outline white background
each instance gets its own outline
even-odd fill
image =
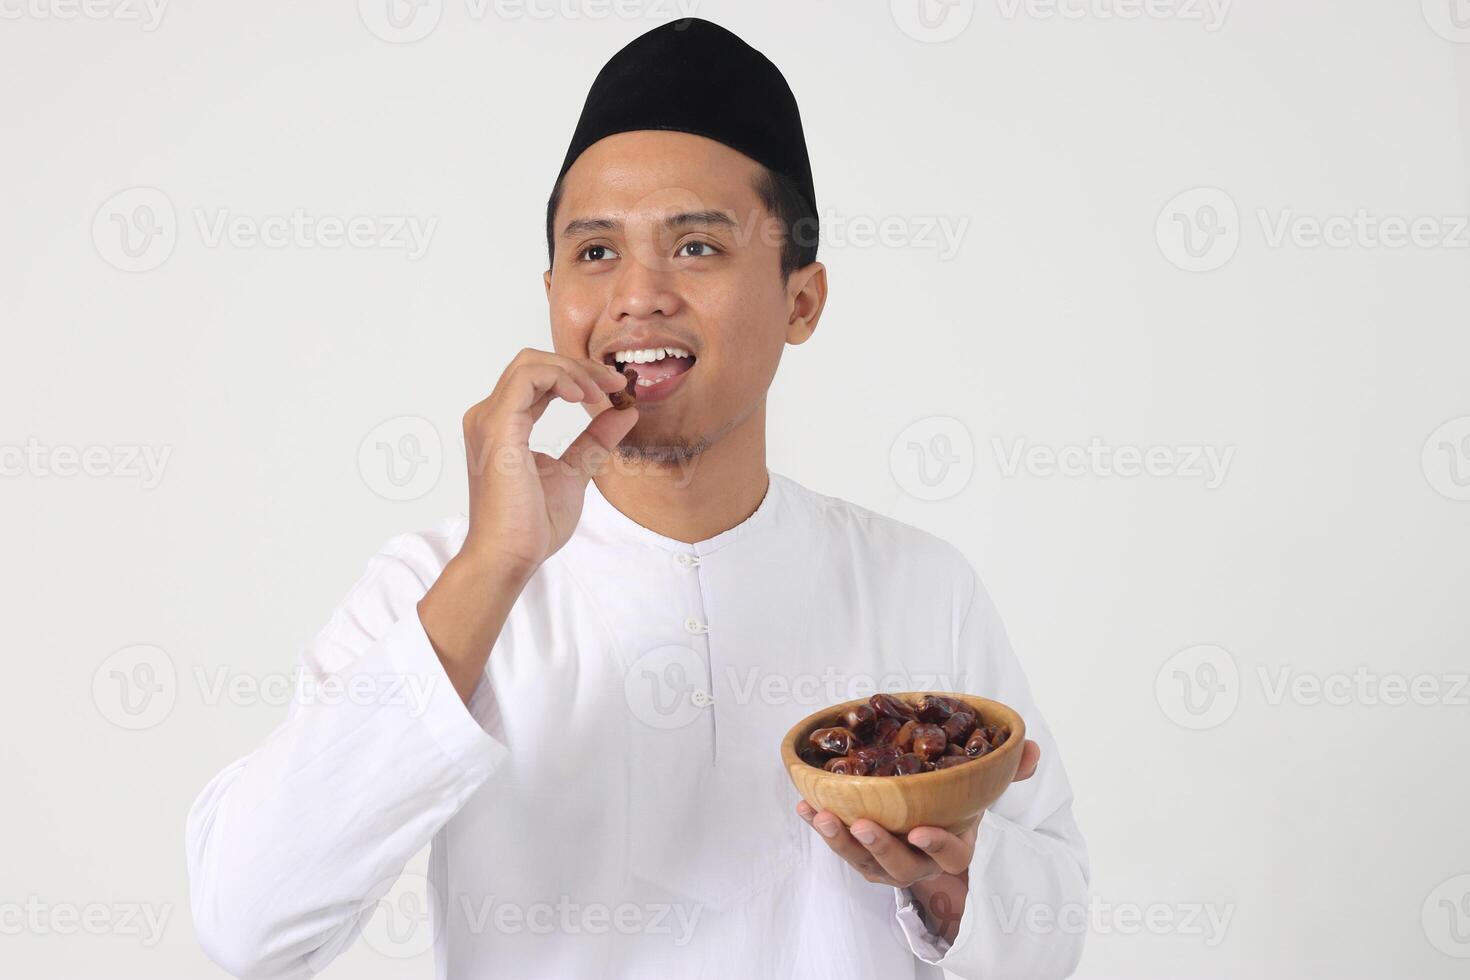
[[[1195,2],[1096,0],[935,3],[925,30],[909,0],[881,3],[707,1],[689,8],[742,34],[783,68],[802,105],[825,229],[832,298],[813,342],[788,352],[770,396],[772,469],[954,540],[985,576],[1066,756],[1095,873],[1084,978],[1462,977],[1470,963],[1470,782],[1466,778],[1470,618],[1470,369],[1467,138],[1470,134],[1470,5],[1458,0],[1242,0],[1221,10]],[[141,5],[70,9],[63,0],[0,0],[0,320],[5,334],[0,409],[0,585],[6,624],[0,969],[7,977],[218,977],[192,938],[181,839],[186,808],[212,773],[249,750],[284,717],[278,681],[383,540],[464,508],[458,421],[521,346],[548,347],[543,207],[591,78],[618,46],[682,11],[672,3],[431,2],[395,33],[381,4],[167,4],[156,23]],[[435,223],[428,248],[211,245],[206,229],[223,214],[257,223],[298,210],[315,220],[404,215]],[[1121,475],[1094,462],[1061,474],[1030,453],[1089,446],[1230,453],[1224,472]],[[1390,248],[1370,225],[1333,247],[1274,233],[1363,212],[1371,221],[1429,219],[1435,241]],[[140,220],[138,186],[162,192],[176,238],[125,257],[116,220]],[[359,942],[324,977],[430,977],[430,958],[395,959]],[[377,444],[409,448],[420,435],[416,483],[395,487]],[[539,444],[561,446],[582,414],[558,405],[536,433]],[[160,479],[134,473],[132,449],[169,453]],[[1418,685],[1423,703],[1395,703],[1393,684]],[[1326,680],[1336,705],[1289,684]],[[965,229],[950,253],[928,226]],[[65,921],[94,905],[95,934]],[[166,918],[154,937],[128,907]],[[24,922],[26,904],[64,917]],[[94,475],[70,471],[92,446]],[[887,243],[863,233],[888,219]]]

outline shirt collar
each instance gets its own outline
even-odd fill
[[[588,480],[581,525],[608,535],[645,543],[676,553],[692,553],[699,556],[708,555],[733,542],[750,535],[772,521],[774,513],[780,506],[782,477],[767,470],[768,488],[757,509],[741,522],[707,539],[691,543],[667,537],[639,524],[613,506],[600,491],[594,480]]]

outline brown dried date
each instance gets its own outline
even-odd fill
[[[987,738],[983,729],[977,729],[969,738],[965,744],[965,753],[971,757],[980,757],[994,750],[994,747]]]
[[[971,712],[964,710],[959,710],[954,712],[943,722],[941,726],[947,737],[951,742],[963,744],[976,726],[977,722],[976,716]]]
[[[926,761],[932,761],[943,755],[948,739],[942,728],[936,725],[919,725],[913,730],[912,745],[912,752]]]
[[[919,700],[915,712],[919,720],[932,724],[941,724],[957,711],[963,710],[963,705],[954,699],[938,695],[926,695]]]
[[[872,696],[869,700],[869,704],[879,717],[895,718],[901,721],[914,720],[916,716],[913,708],[899,699],[892,695],[879,693]]]
[[[861,737],[866,738],[872,733],[878,719],[875,711],[868,704],[862,704],[847,711],[844,716],[845,726]]]
[[[828,758],[827,754],[811,746],[804,746],[797,750],[798,757],[804,762],[810,765],[823,768]]]
[[[841,775],[860,775],[865,774],[860,771],[860,764],[856,759],[846,756],[840,756],[828,760],[823,767],[828,772]]]
[[[901,750],[906,752],[911,750],[914,732],[921,724],[917,721],[911,720],[904,723],[895,734],[892,743]]]
[[[981,725],[981,730],[993,748],[997,748],[1007,740],[1009,736],[1009,731],[992,724]]]
[[[849,753],[849,756],[874,774],[886,774],[878,771],[890,766],[896,761],[900,753],[894,747],[886,745],[862,746]]]
[[[859,746],[859,742],[852,730],[842,727],[831,727],[815,730],[809,737],[809,744],[814,748],[829,755],[845,756]]]
[[[873,744],[895,744],[895,737],[902,727],[902,723],[892,718],[879,718],[874,726],[871,740]]]

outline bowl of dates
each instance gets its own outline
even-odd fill
[[[1002,703],[965,693],[880,693],[826,708],[798,722],[786,735],[781,746],[782,761],[802,798],[817,810],[830,810],[849,826],[856,819],[867,818],[899,836],[918,826],[937,826],[958,834],[968,830],[1011,783],[1020,761],[1026,726],[1017,712]]]

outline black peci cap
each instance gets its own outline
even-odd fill
[[[637,130],[661,130],[685,132],[713,139],[792,179],[815,215],[816,203],[811,169],[797,102],[781,71],[772,62],[733,33],[707,20],[691,17],[672,21],[641,35],[615,54],[600,71],[591,87],[558,177],[558,182],[585,149],[608,135]]]

